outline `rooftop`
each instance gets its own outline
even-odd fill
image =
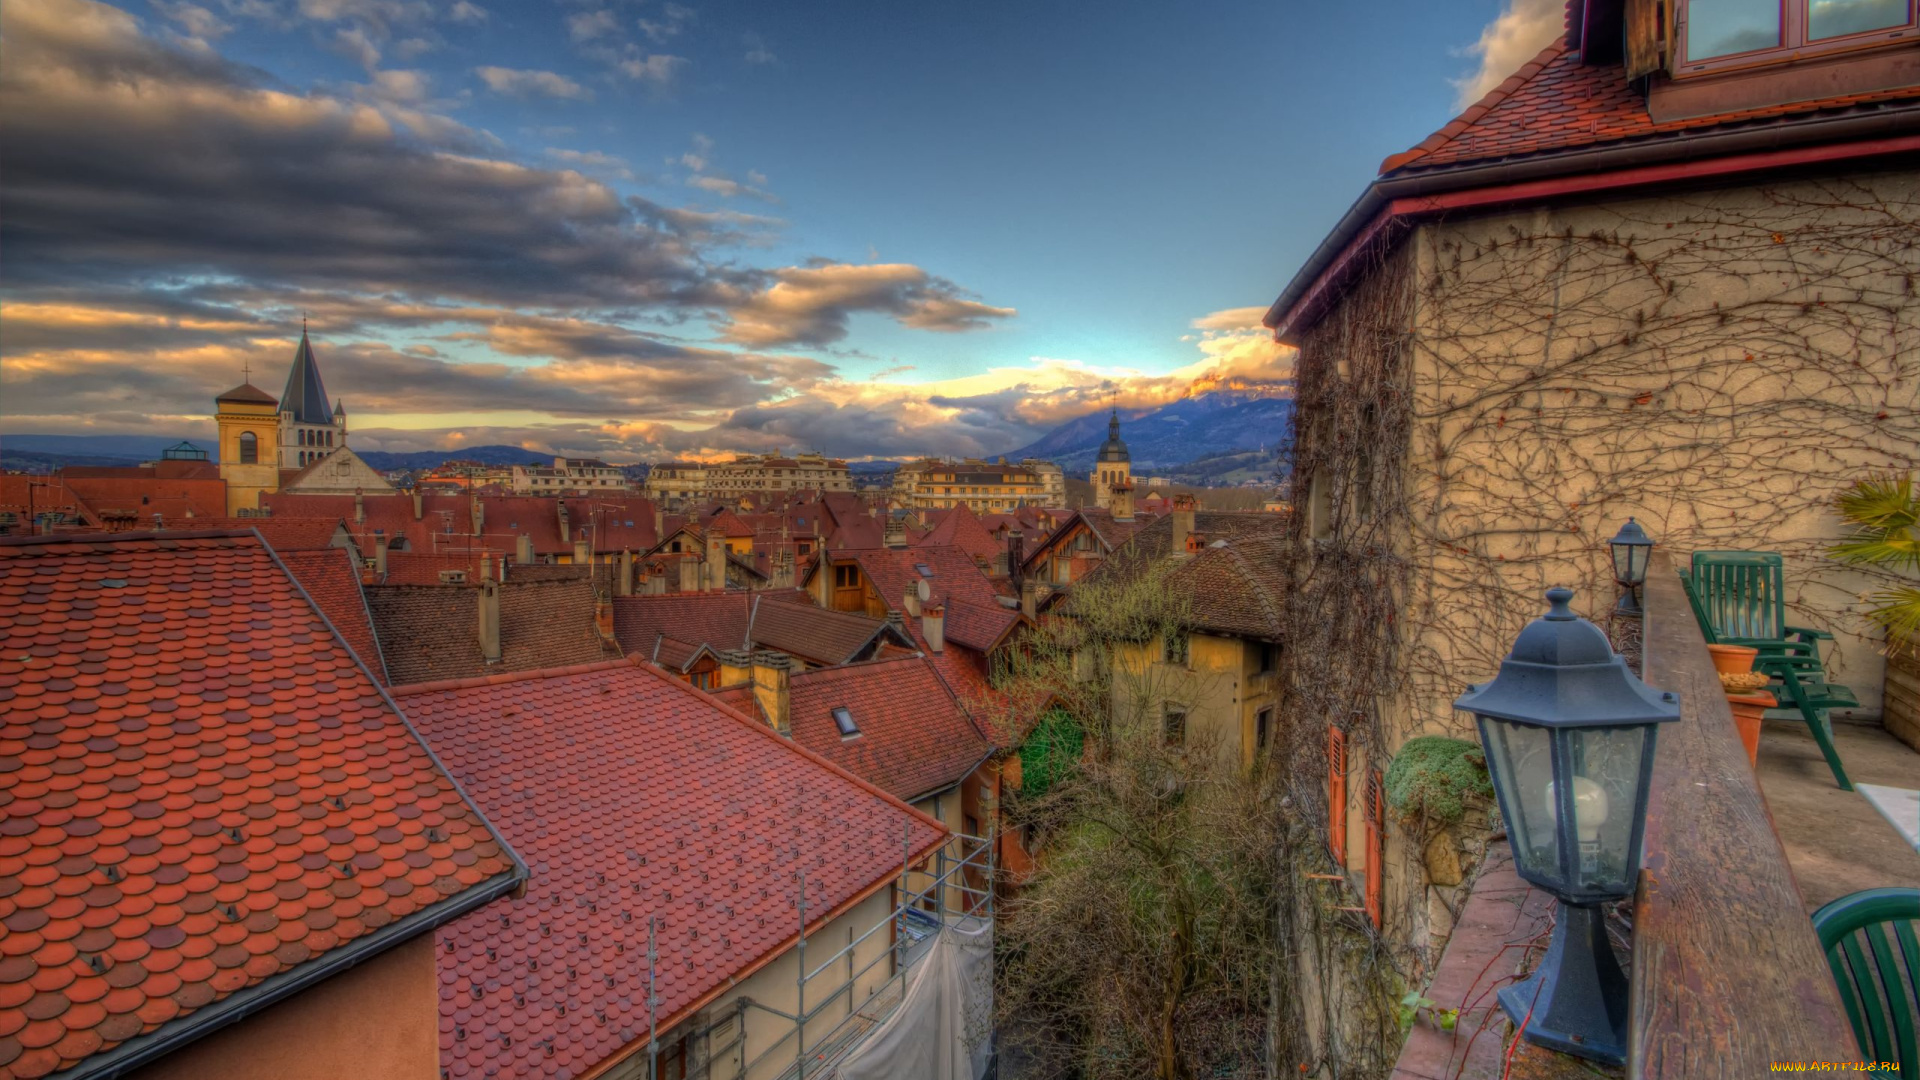
[[[0,1076],[37,1077],[90,1062],[128,1066],[174,1035],[210,1027],[298,987],[294,975],[322,957],[392,945],[512,888],[518,873],[511,855],[258,537],[230,532],[0,540],[0,801],[8,808],[0,834],[0,1032]]]
[[[903,800],[913,801],[961,782],[994,749],[924,659],[914,656],[823,668],[793,675],[790,680],[790,732],[795,742]],[[845,708],[859,734],[843,737],[832,712]]]
[[[398,694],[402,708],[534,867],[526,896],[462,919],[444,931],[441,1057],[453,1077],[486,1076],[492,1068],[574,1077],[645,1047],[648,922],[654,918],[658,951],[658,1026],[663,1032],[793,943],[800,873],[805,873],[808,910],[827,917],[892,882],[900,871],[904,836],[917,856],[940,842],[945,832],[933,820],[652,666],[630,660],[408,688]]]

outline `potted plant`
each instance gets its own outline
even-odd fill
[[[1876,568],[1900,577],[1920,574],[1920,503],[1912,474],[1875,473],[1861,479],[1839,495],[1836,508],[1853,531],[1847,540],[1831,548],[1828,554],[1844,563]],[[1888,668],[1885,687],[1884,722],[1890,732],[1920,750],[1920,584],[1894,584],[1877,591],[1867,598],[1871,608],[1865,614],[1886,631]]]
[[[1722,675],[1747,673],[1751,671],[1759,651],[1755,648],[1735,645],[1713,644],[1707,646],[1717,672]]]
[[[1764,712],[1778,704],[1773,694],[1764,689],[1770,681],[1769,676],[1760,672],[1723,672],[1719,675],[1738,731],[1751,765],[1757,766],[1757,753]]]

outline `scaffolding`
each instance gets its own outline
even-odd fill
[[[884,1025],[913,1022],[899,1010],[916,1007],[908,992],[938,949],[991,949],[996,860],[994,838],[954,834],[917,864],[912,863],[909,829],[903,829],[903,856],[889,912],[843,945],[820,959],[822,925],[809,937],[806,875],[800,874],[796,920],[800,932],[790,954],[795,958],[794,1009],[789,1012],[742,994],[713,1012],[686,1022],[682,1032],[658,1032],[657,955],[651,918],[647,954],[648,1049],[633,1070],[613,1070],[640,1080],[841,1080],[841,1065],[862,1053],[869,1037]],[[969,1059],[982,1064],[990,1058],[993,1041],[990,991],[969,998],[959,1025]],[[750,1045],[748,1017],[757,1014],[782,1020],[784,1032],[768,1042],[764,1033]],[[892,936],[885,950],[870,948],[873,938],[884,931]],[[979,1080],[982,1070],[975,1066],[967,1080]],[[672,1050],[660,1040],[663,1034],[673,1039]]]

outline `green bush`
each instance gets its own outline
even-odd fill
[[[1385,792],[1389,806],[1403,819],[1423,821],[1434,826],[1451,825],[1461,820],[1470,797],[1488,798],[1493,792],[1484,756],[1478,743],[1444,736],[1424,736],[1410,740],[1399,750],[1384,776]]]
[[[1080,726],[1066,710],[1056,708],[1046,714],[1025,741],[1019,753],[1021,764],[1021,794],[1028,798],[1040,798],[1078,767],[1083,750],[1084,737]]]

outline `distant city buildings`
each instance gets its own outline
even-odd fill
[[[555,494],[563,492],[628,491],[629,485],[622,469],[597,459],[555,457],[553,467],[518,465],[511,467],[509,483],[514,494]]]
[[[847,461],[806,452],[789,457],[770,455],[741,456],[724,463],[667,462],[652,466],[645,489],[650,496],[675,503],[749,493],[805,491],[848,492],[854,490]]]
[[[1064,506],[1066,497],[1064,476],[1058,465],[1036,459],[1024,459],[1017,464],[1009,464],[1004,457],[992,462],[970,458],[959,461],[924,459],[902,465],[895,475],[893,490],[896,501],[908,509],[944,509],[965,505],[977,513],[1000,512],[1024,506]]]

